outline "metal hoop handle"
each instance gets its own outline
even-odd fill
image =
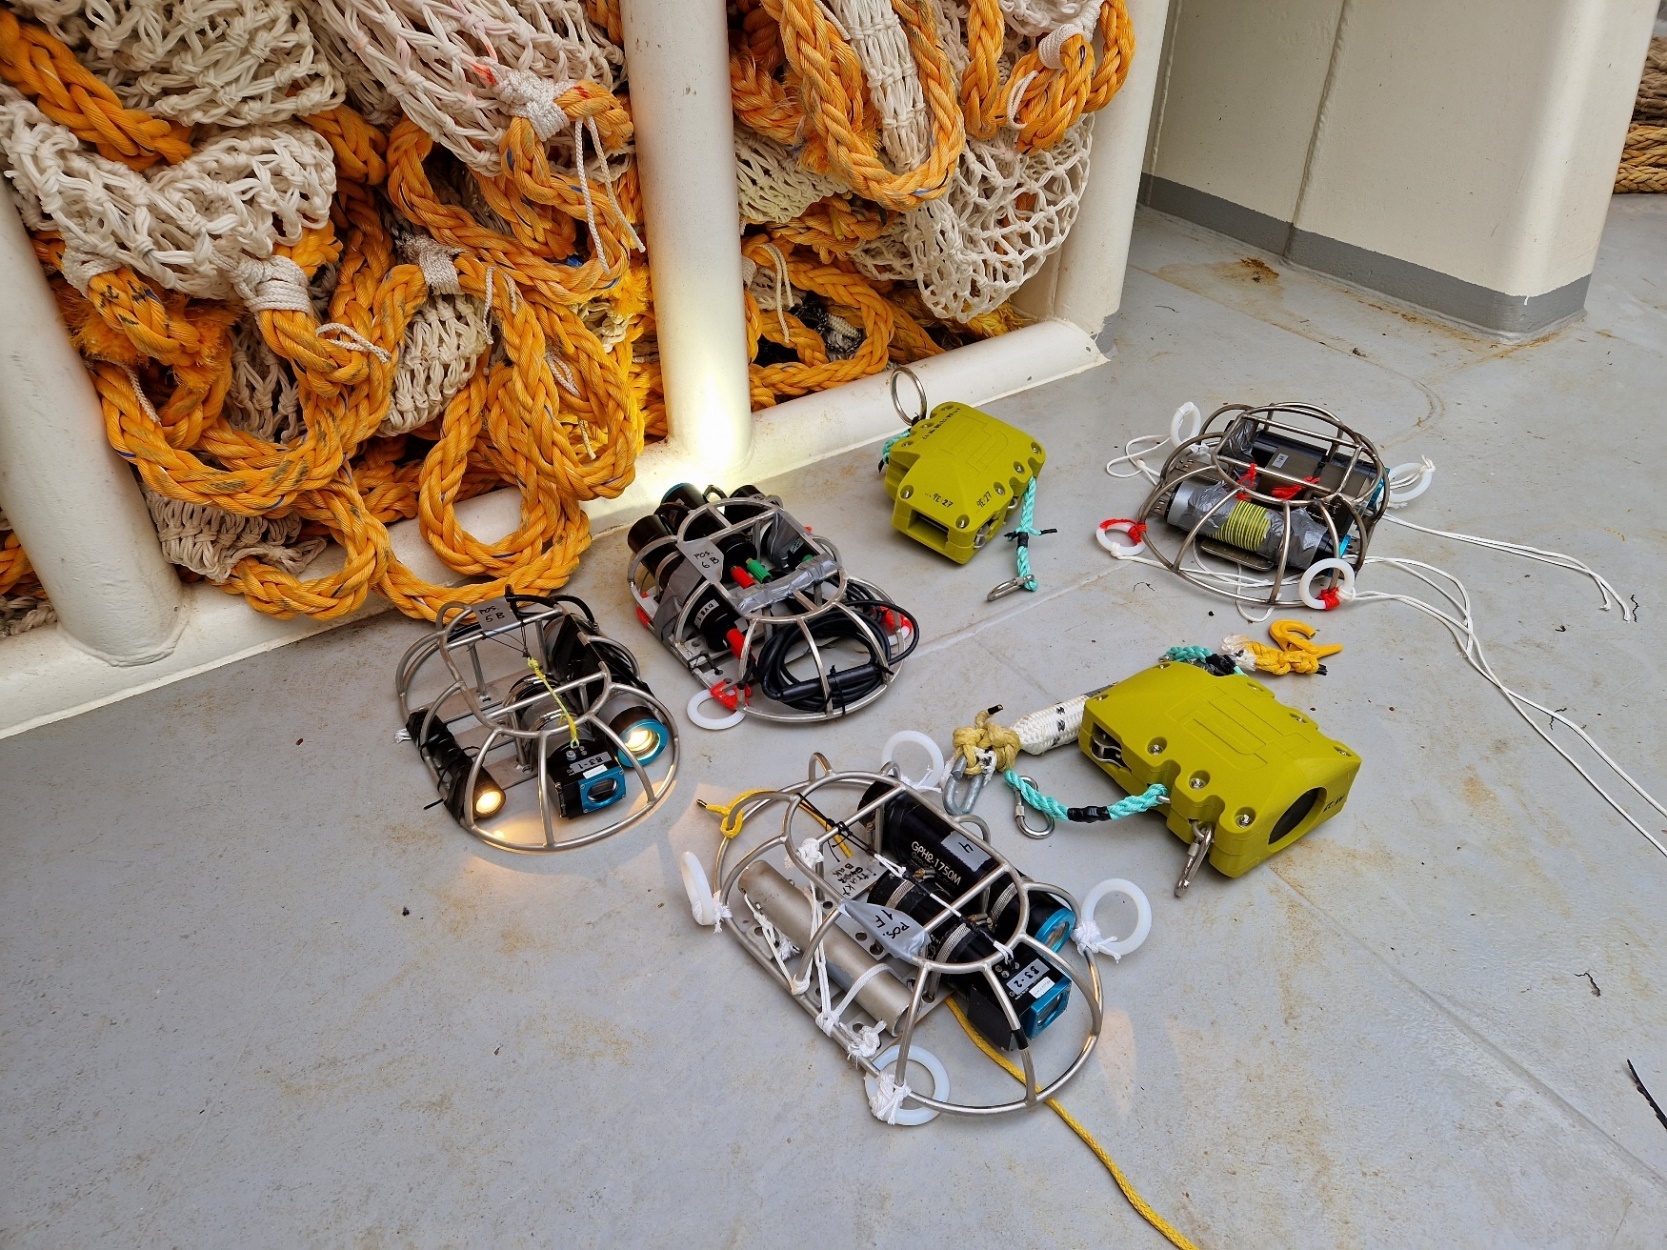
[[[905,425],[911,427],[927,416],[928,402],[924,385],[913,371],[905,367],[898,367],[892,372],[889,383],[889,392],[894,409]],[[899,378],[907,378],[914,387],[918,400],[918,410],[912,415],[904,408],[899,393],[898,386]]]

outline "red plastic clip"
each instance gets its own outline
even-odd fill
[[[643,608],[639,605],[635,609],[638,620],[644,628],[652,630],[652,623],[651,619]]]
[[[730,711],[735,711],[743,701],[750,701],[750,687],[736,687],[732,682],[722,681],[711,686],[708,691],[712,698]]]

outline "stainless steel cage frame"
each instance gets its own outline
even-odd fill
[[[507,796],[501,809],[483,822],[467,802],[458,823],[476,839],[499,850],[549,854],[593,844],[636,824],[664,801],[675,779],[679,748],[676,720],[666,705],[641,686],[617,681],[606,670],[518,695],[513,692],[532,674],[526,660],[545,657],[548,629],[566,618],[576,619],[586,635],[630,653],[598,629],[582,604],[569,598],[512,595],[474,605],[448,603],[439,610],[434,631],[407,650],[398,665],[395,684],[403,726],[416,710],[427,709],[419,734],[426,734],[437,719],[449,728],[471,758],[463,792],[472,796],[484,769]],[[614,753],[629,776],[635,776],[641,791],[625,799],[624,812],[602,823],[614,808],[571,817],[560,816],[544,762],[555,745],[586,727],[596,732]],[[662,750],[647,764],[638,760],[600,713],[616,694],[626,694],[652,710],[667,733]],[[509,803],[508,796],[525,783],[536,781],[537,840],[509,836],[529,824],[527,805]],[[412,696],[438,656],[442,684],[436,696],[418,703]],[[440,774],[424,754],[424,765],[438,786]]]
[[[1287,585],[1307,571],[1291,568],[1292,514],[1305,513],[1325,527],[1333,557],[1356,574],[1363,568],[1370,537],[1388,505],[1387,469],[1374,443],[1320,406],[1295,400],[1265,405],[1226,404],[1211,413],[1196,436],[1179,444],[1166,460],[1158,480],[1142,506],[1138,519],[1146,524],[1145,543],[1155,558],[1171,571],[1212,594],[1252,605],[1295,608],[1311,605]],[[1284,528],[1278,558],[1259,565],[1249,554],[1200,534],[1213,517],[1240,502],[1250,502],[1276,513]],[[1244,481],[1254,461],[1232,449],[1252,446],[1257,435],[1265,431],[1283,434],[1313,447],[1325,466],[1345,457],[1339,485],[1329,490],[1279,469],[1257,464],[1253,481]],[[1178,488],[1192,480],[1230,488],[1170,548],[1158,537],[1178,531],[1166,520]],[[1205,554],[1251,569],[1263,581],[1204,565]],[[1344,488],[1361,473],[1366,484],[1352,491]],[[1331,585],[1346,574],[1331,566]]]
[[[725,862],[732,838],[725,838],[718,849],[713,880],[720,881],[718,896],[732,913],[727,925],[733,937],[814,1020],[822,1009],[808,977],[816,953],[840,917],[844,895],[819,872],[817,865],[831,862],[834,841],[849,838],[882,865],[902,872],[877,852],[861,825],[898,794],[906,792],[931,807],[992,857],[996,866],[954,899],[924,929],[940,938],[979,896],[1006,883],[1016,887],[1019,910],[1012,933],[997,933],[998,949],[983,959],[953,963],[920,954],[906,961],[889,956],[883,959],[913,989],[910,1003],[894,1030],[897,1056],[882,1070],[905,1074],[919,1024],[949,995],[941,983],[942,976],[977,974],[987,978],[1012,1030],[1021,1026],[992,969],[1012,951],[1025,948],[1036,952],[1067,976],[1088,1009],[1087,1029],[1067,1066],[1044,1081],[1038,1074],[1034,1046],[1018,1048],[1026,1088],[1023,1097],[1000,1103],[970,1103],[937,1098],[911,1090],[906,1101],[935,1111],[980,1117],[1032,1109],[1053,1097],[1084,1067],[1103,1029],[1103,990],[1094,956],[1077,951],[1069,941],[1057,952],[1027,933],[1032,894],[1044,891],[1067,901],[1080,921],[1081,905],[1069,892],[1027,878],[989,842],[987,826],[975,817],[948,815],[933,792],[910,787],[891,765],[879,772],[835,772],[821,753],[812,755],[806,781],[777,791],[755,793],[746,801],[752,812],[777,801],[784,805],[781,832],[747,851],[726,873]],[[780,851],[800,888],[809,890],[823,916],[798,956],[800,976],[791,975],[779,953],[751,920],[740,880],[747,867]],[[886,789],[828,827],[819,825],[814,842],[796,840],[796,822],[814,812],[811,799],[839,791],[866,792],[878,783]],[[883,1073],[873,1057],[849,1055],[864,1076],[877,1081]],[[851,1011],[867,1015],[853,1002]]]
[[[841,651],[816,642],[813,627],[835,614],[846,618],[878,655],[890,650],[872,622],[852,607],[848,597],[853,585],[877,600],[891,601],[878,586],[849,576],[835,544],[803,527],[774,496],[710,497],[704,506],[689,511],[674,535],[647,543],[634,555],[626,573],[629,588],[651,631],[661,607],[656,569],[674,549],[696,567],[701,567],[702,553],[723,539],[742,534],[762,549],[764,536],[773,529],[785,529],[815,553],[815,564],[739,592],[718,577],[707,579],[744,624],[740,655],[710,647],[690,620],[698,597],[687,595],[663,641],[706,690],[722,687],[737,692],[736,711],[775,723],[819,723],[852,714],[879,698],[895,678],[895,666],[884,665],[876,688],[849,702],[836,701],[829,683],[830,663]],[[792,660],[810,659],[823,691],[826,711],[804,711],[783,706],[758,691],[744,692],[739,688],[748,660],[774,631],[798,631],[802,647]],[[691,530],[711,521],[718,527],[691,537]]]

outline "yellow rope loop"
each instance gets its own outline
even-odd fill
[[[895,322],[890,304],[846,261],[824,264],[802,258],[790,247],[777,247],[774,235],[755,235],[743,240],[742,255],[765,269],[776,266],[778,254],[785,263],[790,285],[821,295],[831,303],[856,310],[864,331],[864,342],[850,359],[804,362],[750,366],[755,404],[761,392],[769,392],[771,404],[781,398],[801,395],[883,371],[888,361]],[[771,318],[760,318],[762,324]]]
[[[1082,117],[1105,107],[1125,82],[1134,53],[1134,36],[1124,0],[1103,0],[1097,12],[1097,27],[1104,49],[1097,57],[1091,39],[1081,32],[1070,34],[1057,48],[1057,67],[1045,63],[1042,41],[1021,56],[1004,79],[1000,70],[1006,31],[999,0],[971,0],[967,29],[969,64],[962,77],[960,95],[968,132],[974,138],[991,139],[1008,126],[1017,129],[1016,146],[1021,153],[1047,150],[1057,144]]]
[[[992,712],[985,710],[976,714],[974,725],[955,729],[952,736],[952,748],[965,761],[964,774],[970,776],[979,775],[984,771],[979,752],[991,752],[995,759],[994,772],[1003,772],[1012,767],[1021,748],[1021,741],[1016,732],[991,720]]]
[[[925,160],[917,168],[894,173],[881,161],[875,136],[863,127],[866,97],[860,87],[854,91],[849,71],[840,68],[855,63],[855,55],[818,0],[763,0],[764,9],[780,24],[784,57],[798,76],[804,104],[804,131],[824,146],[828,168],[861,195],[889,209],[908,211],[944,194],[965,143],[966,132],[958,102],[954,99],[953,76],[927,0],[892,0],[904,27],[932,123],[932,146]]]

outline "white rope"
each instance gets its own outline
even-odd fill
[[[84,297],[88,295],[92,278],[120,268],[119,263],[108,257],[93,255],[66,245],[60,265],[60,271],[65,279]]]
[[[1096,14],[1102,0],[999,0],[1007,28],[1028,38],[1041,36],[1082,16],[1086,12]]]
[[[869,1101],[872,1115],[889,1125],[895,1125],[904,1101],[913,1093],[907,1083],[895,1081],[889,1070],[879,1075],[873,1088],[869,1093]]]
[[[295,262],[286,257],[275,256],[262,259],[249,258],[237,262],[231,276],[233,289],[249,311],[255,313],[266,311],[294,311],[311,312],[313,308],[306,274]]]
[[[242,259],[269,257],[277,243],[297,243],[305,231],[326,225],[335,188],[334,157],[327,140],[307,127],[288,123],[245,128],[208,138],[184,162],[139,173],[86,149],[70,129],[51,121],[15,89],[0,83],[0,144],[26,223],[34,230],[55,229],[74,252],[111,259],[171,288],[202,298],[225,299],[233,293],[232,274]]]

